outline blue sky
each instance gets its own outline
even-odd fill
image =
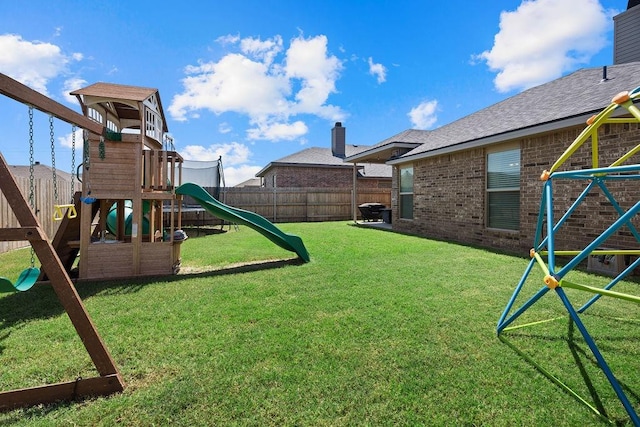
[[[330,131],[336,121],[344,123],[348,144],[371,145],[409,128],[434,129],[531,87],[565,75],[580,68],[612,64],[613,16],[627,9],[627,0],[491,0],[483,1],[453,0],[442,2],[397,0],[363,1],[240,0],[234,1],[111,1],[107,2],[31,0],[27,2],[0,1],[0,71],[20,81],[79,112],[78,104],[67,93],[98,81],[159,88],[169,130],[181,155],[190,160],[207,160],[222,157],[227,185],[234,185],[253,176],[268,163],[308,147],[330,147]],[[27,107],[0,96],[0,152],[10,164],[29,164]],[[70,170],[70,125],[55,121],[56,168]],[[35,112],[36,141],[35,159],[51,165],[48,116]]]

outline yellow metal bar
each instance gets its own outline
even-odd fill
[[[545,263],[541,257],[537,252],[533,252],[533,255],[545,274],[545,275],[549,275],[550,274],[548,268]]]
[[[588,138],[597,133],[597,129],[606,122],[611,113],[619,106],[615,103],[612,103],[604,109],[597,115],[588,120],[589,125],[582,132],[553,165],[549,171],[551,173],[558,169]]]
[[[611,249],[609,250],[605,249],[600,250],[595,250],[590,253],[590,255],[640,255],[640,250],[629,250]],[[577,255],[583,251],[573,251],[567,250],[565,251],[554,251],[555,255],[566,256]]]
[[[598,168],[599,161],[598,158],[598,136],[597,127],[594,132],[593,132],[591,136],[592,144],[592,168]]]
[[[590,125],[582,131],[582,132],[576,139],[555,162],[550,169],[549,172],[552,173],[556,170],[589,138],[594,131],[593,125]],[[594,129],[597,131],[597,128]]]
[[[610,167],[614,167],[619,166],[623,163],[628,159],[633,156],[640,151],[640,144],[639,144],[631,150],[614,162],[612,163]]]
[[[581,290],[589,292],[596,294],[604,295],[625,300],[631,302],[640,303],[640,297],[622,293],[603,289],[590,286],[573,283],[565,280],[561,280],[559,286],[574,289]]]
[[[634,105],[632,100],[631,99],[628,103],[628,106],[625,102],[625,105],[624,105],[627,109],[636,119],[640,120],[640,111],[636,105]]]
[[[554,321],[564,319],[568,317],[566,316],[561,316],[559,317],[558,317],[542,320],[532,322],[524,324],[513,326],[508,327],[503,329],[503,332],[519,329],[523,328],[540,324],[548,323]]]

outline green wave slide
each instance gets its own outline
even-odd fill
[[[260,215],[250,211],[232,207],[218,201],[202,187],[193,183],[184,183],[176,189],[176,194],[186,195],[191,197],[206,210],[215,216],[219,218],[233,223],[245,225],[255,230],[270,240],[277,245],[285,249],[295,253],[305,262],[310,262],[310,257],[302,240],[299,236],[285,233],[268,220]]]

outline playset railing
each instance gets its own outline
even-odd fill
[[[181,173],[182,158],[177,152],[173,151],[143,150],[143,162],[144,166],[143,171],[142,187],[143,191],[170,191],[174,189],[175,185],[180,183]]]

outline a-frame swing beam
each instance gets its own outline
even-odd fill
[[[103,135],[104,129],[102,125],[80,114],[11,78],[0,72],[0,94],[4,95],[21,103],[32,106],[36,109],[71,124],[74,124],[80,128],[85,129],[99,135]]]
[[[124,384],[113,359],[84,306],[75,288],[35,215],[22,194],[1,153],[0,154],[0,189],[21,225],[21,228],[0,229],[0,238],[8,240],[28,240],[41,263],[43,269],[47,274],[58,298],[76,330],[95,366],[100,376],[96,377],[30,388],[0,392],[0,410],[9,410],[14,408],[96,395],[107,395],[124,390]]]

